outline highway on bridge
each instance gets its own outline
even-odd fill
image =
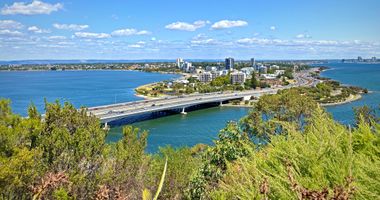
[[[88,108],[88,112],[93,115],[97,117],[104,123],[113,121],[127,117],[131,116],[160,111],[179,109],[182,109],[182,113],[185,113],[187,107],[208,103],[222,103],[222,102],[236,99],[249,98],[252,96],[256,96],[257,97],[263,94],[276,93],[277,89],[265,89],[261,90],[254,90],[238,92],[224,93],[210,93],[194,95],[183,96],[169,97],[149,100],[145,100],[130,102],[119,104],[113,104],[105,106],[101,106]]]
[[[219,103],[236,99],[247,99],[253,96],[258,97],[264,94],[273,94],[282,89],[299,86],[313,86],[315,83],[314,79],[310,78],[307,73],[298,73],[295,77],[298,83],[296,84],[283,87],[268,88],[259,90],[254,90],[240,91],[197,94],[178,96],[172,96],[161,98],[122,103],[93,107],[88,108],[88,114],[96,116],[104,123],[106,123],[132,116],[161,111],[173,110],[178,109],[182,110],[182,113],[186,113],[186,108],[197,105],[209,103]]]

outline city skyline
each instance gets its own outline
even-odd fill
[[[43,1],[7,0],[0,3],[0,60],[51,59],[172,59],[179,57],[190,59],[222,59],[228,57],[247,60],[253,57],[259,59],[332,59],[380,56],[380,28],[373,19],[380,19],[380,13],[376,10],[380,5],[380,1],[368,0],[359,2],[354,0],[342,2],[325,0],[316,2],[290,1],[283,2],[267,1],[211,1],[206,2],[198,0],[189,2],[163,1],[154,1],[122,2],[116,1],[98,2],[90,4],[86,1],[69,1],[65,0]]]

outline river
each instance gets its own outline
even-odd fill
[[[25,116],[27,107],[32,101],[43,113],[44,97],[49,101],[59,100],[72,102],[76,106],[94,106],[120,102],[131,101],[141,99],[134,95],[134,88],[140,85],[158,81],[176,78],[176,75],[138,72],[132,71],[36,71],[32,72],[0,72],[0,97],[11,98],[13,111]],[[219,131],[230,120],[238,120],[249,112],[249,108],[215,107],[191,112],[186,115],[173,115],[151,120],[134,123],[133,125],[149,132],[147,152],[156,152],[159,147],[169,145],[176,147],[185,146],[192,146],[198,143],[212,144],[212,140],[216,139]],[[343,83],[368,88],[372,93],[363,96],[361,100],[342,105],[327,107],[337,121],[348,124],[353,122],[353,114],[352,107],[366,105],[376,108],[380,105],[380,64],[358,64],[328,63],[330,69],[322,73],[322,75],[339,81]],[[113,127],[106,139],[111,142],[119,140],[122,136],[120,127]]]

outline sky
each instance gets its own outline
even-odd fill
[[[173,59],[181,57],[187,59],[221,59],[232,56],[236,59],[248,59],[252,57],[259,59],[330,59],[353,58],[360,56],[367,58],[375,56],[380,58],[380,0],[320,0],[316,1],[294,0],[168,0],[20,0],[0,0],[0,60],[57,59],[120,59],[124,60],[143,59]]]

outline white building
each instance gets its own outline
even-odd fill
[[[187,84],[190,82],[188,80],[184,79],[179,79],[181,80],[176,80],[175,82],[183,84]]]
[[[273,70],[274,69],[279,69],[279,66],[277,65],[271,65],[269,68]]]
[[[230,74],[230,79],[232,84],[243,84],[245,82],[246,78],[246,74],[242,72],[234,72]]]
[[[214,66],[207,66],[206,69],[206,71],[217,71],[218,69],[218,67]]]
[[[186,72],[190,72],[191,71],[192,63],[190,62],[184,62],[182,66],[182,70]]]
[[[274,74],[262,74],[261,73],[260,78],[267,79],[275,79],[278,77]]]
[[[201,73],[199,76],[199,81],[202,82],[211,82],[212,80],[212,74],[209,72],[203,72],[205,73]]]
[[[261,73],[266,74],[267,72],[267,67],[263,66],[260,66],[258,70],[260,74]]]
[[[275,70],[274,74],[277,76],[282,75],[285,73],[285,70]]]
[[[254,71],[256,70],[252,67],[245,67],[240,70],[240,71],[246,74],[246,76],[250,76],[251,75],[253,71]]]
[[[184,62],[182,58],[177,58],[176,61],[177,67],[181,69]]]
[[[210,72],[212,76],[212,80],[213,80],[218,77],[221,76],[221,71],[212,71]]]

